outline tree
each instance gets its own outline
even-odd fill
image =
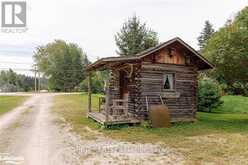
[[[13,70],[10,69],[6,71],[1,71],[0,74],[0,91],[11,92],[20,92],[25,91],[25,92],[34,90],[34,77],[32,77],[20,74],[15,73]],[[41,83],[42,89],[46,89],[44,88],[45,84],[45,79],[43,78],[41,78]]]
[[[211,79],[207,78],[202,78],[204,79],[199,80],[198,85],[198,110],[201,111],[205,111],[210,112],[215,108],[222,104],[223,102],[220,100],[221,96],[221,90],[218,83]]]
[[[198,38],[198,44],[200,48],[200,51],[202,51],[205,47],[208,41],[211,37],[215,31],[214,32],[213,25],[208,21],[209,20],[205,21],[205,24],[203,29],[199,37]]]
[[[99,71],[92,73],[91,82],[91,89],[93,93],[103,93],[105,92],[104,89],[105,84],[107,79],[108,79],[108,74],[110,74],[106,71]],[[85,92],[88,91],[88,79],[84,79],[80,84],[80,90]]]
[[[145,23],[141,23],[138,17],[137,16],[133,16],[133,17],[128,19],[128,21],[124,23],[120,31],[115,36],[116,46],[117,44],[118,49],[117,53],[122,56],[132,56],[151,47],[155,46],[158,44],[158,40],[157,33],[148,28],[147,27]]]
[[[88,63],[87,55],[75,44],[71,43],[67,43],[61,40],[55,40],[55,41],[44,46],[39,46],[36,51],[36,52],[33,56],[37,65],[39,70],[45,74],[48,78],[48,84],[50,89],[57,91],[72,91],[74,87],[78,85],[85,77],[85,68]]]
[[[243,84],[242,87],[248,87],[247,83],[248,81],[248,39],[248,6],[237,15],[233,21],[229,20],[227,24],[215,33],[209,40],[203,52],[204,56],[208,58],[216,67],[216,69],[212,71],[210,75],[215,78],[222,83],[226,83],[229,89],[235,89],[237,84]],[[242,94],[240,93],[233,93],[236,94]],[[233,90],[236,91],[238,90]]]

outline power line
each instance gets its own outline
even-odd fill
[[[11,69],[11,70],[24,71],[36,71],[33,69],[20,68],[0,68],[0,70],[10,70]]]
[[[39,71],[35,69],[29,69],[31,68],[27,69],[29,68],[1,68],[0,66],[0,70],[9,70],[9,69],[17,71]],[[65,72],[81,72],[84,70],[64,70],[66,71],[62,71]]]
[[[0,61],[0,63],[14,64],[30,64],[34,65],[34,63],[22,62],[18,62],[4,61]]]

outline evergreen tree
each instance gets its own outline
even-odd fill
[[[208,41],[214,32],[215,32],[213,28],[213,26],[208,20],[204,22],[206,23],[205,24],[203,29],[199,37],[198,38],[198,44],[200,48],[200,51],[202,51],[205,47]]]
[[[131,17],[133,18],[128,19],[128,21],[123,24],[123,26],[120,31],[115,36],[116,46],[117,44],[118,49],[117,53],[122,56],[132,56],[140,52],[145,50],[158,44],[158,40],[157,33],[148,28],[147,27],[145,23],[141,23],[138,17],[136,16]]]
[[[221,97],[221,88],[218,82],[215,81],[209,78],[205,77],[203,77],[198,83],[198,103],[197,105],[198,111],[205,111],[210,112],[215,108],[219,106],[223,103],[220,99]]]

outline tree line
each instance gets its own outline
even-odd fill
[[[10,68],[9,70],[3,71],[0,72],[0,92],[23,92],[34,91],[35,85],[35,78],[31,76],[27,76],[22,74],[18,74],[12,70]],[[40,78],[41,86],[42,89],[46,89],[46,85],[47,81],[46,78]],[[38,80],[37,81],[38,83]]]

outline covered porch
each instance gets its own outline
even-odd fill
[[[98,106],[99,104],[98,111],[89,111],[88,113],[88,117],[104,125],[124,124],[131,123],[139,123],[140,121],[134,118],[128,111],[128,100],[126,99],[114,99],[112,100],[113,104],[111,106],[107,106],[106,104],[106,100],[109,98],[103,97],[99,97]]]
[[[140,120],[133,118],[130,117],[126,119],[113,119],[107,118],[107,116],[101,113],[95,112],[90,112],[89,114],[88,112],[88,117],[94,120],[103,125],[111,125],[126,124],[136,124],[140,123]]]
[[[134,78],[135,65],[131,63],[128,63],[128,60],[120,58],[116,58],[116,60],[104,61],[100,63],[95,63],[94,65],[90,65],[87,69],[88,73],[88,117],[104,125],[126,124],[130,124],[141,123],[130,110],[131,110],[133,106],[131,93],[130,90],[130,82],[132,82]],[[93,111],[92,106],[91,85],[91,77],[93,71],[99,71],[102,70],[109,70],[109,77],[106,82],[105,89],[105,96],[99,97],[98,102],[98,109]]]

